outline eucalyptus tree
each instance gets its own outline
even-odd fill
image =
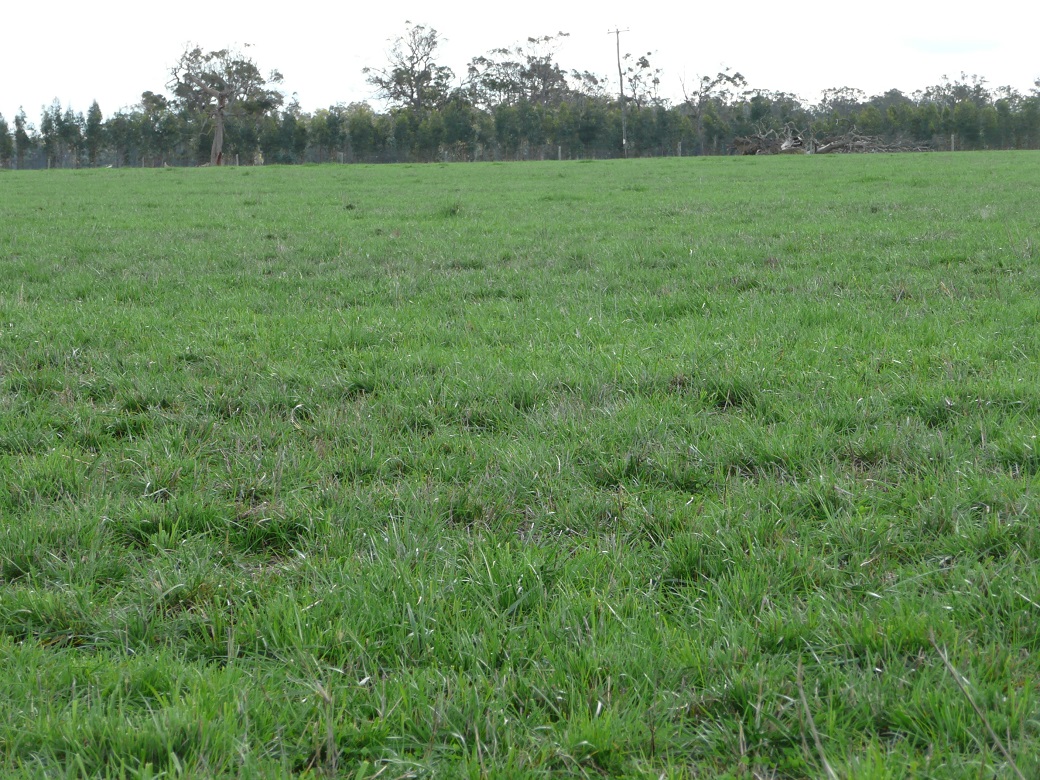
[[[419,113],[434,109],[445,103],[451,91],[451,82],[455,75],[449,67],[437,64],[436,57],[441,40],[437,31],[424,25],[406,22],[406,34],[395,39],[387,56],[387,65],[381,68],[365,67],[363,71],[369,84],[376,88],[378,95],[395,108],[409,108]]]
[[[814,118],[814,127],[817,133],[839,133],[848,132],[855,124],[857,116],[867,102],[867,94],[860,89],[844,86],[825,89],[821,94],[820,102],[811,108]]]
[[[211,146],[210,165],[222,165],[226,121],[231,118],[256,121],[266,113],[280,107],[284,99],[283,93],[273,87],[282,81],[282,75],[277,71],[272,71],[265,78],[254,61],[236,50],[228,49],[206,52],[197,46],[186,49],[171,71],[172,79],[168,85],[185,111],[212,123],[213,140]]]
[[[627,87],[627,101],[632,104],[638,109],[648,106],[656,106],[664,104],[659,92],[662,70],[652,65],[650,59],[652,52],[648,52],[635,58],[631,53],[626,53],[622,59],[625,66],[623,74]]]
[[[558,34],[527,38],[524,44],[493,49],[484,55],[470,59],[466,84],[466,94],[475,105],[489,110],[502,105],[514,105],[525,103],[544,107],[557,106],[568,99],[572,92],[566,73],[556,61],[556,54],[564,38],[568,37],[568,33],[558,32]]]
[[[720,119],[735,98],[734,90],[746,87],[747,81],[740,72],[731,73],[730,69],[726,68],[713,76],[704,76],[699,80],[696,91],[690,95],[683,84],[685,110],[692,116],[699,146],[699,153],[706,153],[708,132],[710,125],[721,125]]]

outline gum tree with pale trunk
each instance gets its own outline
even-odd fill
[[[284,94],[271,86],[282,82],[282,75],[274,70],[265,78],[254,61],[237,51],[230,49],[207,52],[196,46],[187,48],[171,72],[172,79],[168,86],[187,111],[204,116],[213,123],[213,138],[210,157],[210,165],[222,165],[225,124],[229,116],[256,118],[282,105]]]

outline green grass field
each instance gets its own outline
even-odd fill
[[[586,163],[0,172],[0,773],[5,777],[485,777],[1008,778],[1040,774],[1040,370],[1040,156],[1034,153],[678,159]]]

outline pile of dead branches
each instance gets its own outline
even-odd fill
[[[887,141],[878,136],[863,135],[854,129],[844,134],[826,137],[818,139],[811,135],[805,136],[789,126],[780,132],[773,129],[734,139],[733,148],[736,153],[742,155],[793,154],[864,153],[930,151],[930,146],[903,140]]]
[[[735,138],[732,146],[738,155],[758,155],[788,153],[807,153],[803,140],[799,135],[787,131],[780,133],[773,129],[747,136]]]
[[[813,153],[817,154],[836,153],[871,153],[894,152],[917,152],[930,151],[932,147],[902,139],[891,141],[885,141],[882,137],[862,135],[854,130],[843,135],[824,139],[814,145]]]

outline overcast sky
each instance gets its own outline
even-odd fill
[[[384,64],[390,40],[404,32],[406,20],[436,28],[444,41],[439,61],[463,77],[469,60],[492,49],[560,31],[570,33],[556,54],[564,70],[581,69],[617,80],[615,40],[608,29],[622,28],[621,51],[639,55],[650,51],[652,64],[663,69],[662,93],[680,99],[683,86],[728,66],[746,76],[750,88],[788,91],[814,103],[823,89],[849,85],[874,96],[896,87],[908,94],[964,72],[984,76],[991,87],[1010,85],[1027,94],[1040,74],[1040,4],[1026,0],[990,0],[984,3],[877,0],[849,3],[790,3],[738,0],[727,2],[636,3],[607,0],[589,4],[542,1],[438,4],[405,0],[377,3],[316,2],[312,0],[265,4],[235,0],[212,2],[142,3],[137,0],[102,0],[89,4],[57,0],[40,7],[24,1],[6,3],[0,21],[0,112],[10,123],[21,105],[36,126],[42,109],[54,99],[83,113],[96,98],[106,116],[137,103],[143,90],[164,91],[169,69],[190,41],[208,50],[244,44],[263,72],[276,68],[284,74],[283,88],[308,111],[340,103],[369,100],[380,108],[360,69]]]

